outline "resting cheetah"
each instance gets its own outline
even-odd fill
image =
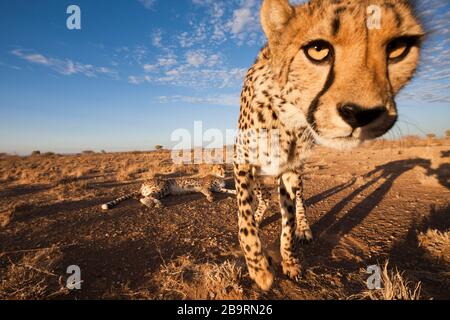
[[[355,147],[362,141],[378,137],[390,130],[397,120],[397,111],[394,97],[412,77],[418,62],[421,40],[424,34],[422,27],[414,16],[412,5],[403,0],[313,0],[308,3],[295,6],[290,5],[288,0],[264,0],[261,11],[261,23],[269,44],[262,49],[255,63],[247,73],[242,91],[239,130],[235,148],[234,167],[239,213],[239,240],[245,256],[250,276],[264,290],[268,290],[272,285],[274,278],[271,265],[262,247],[258,223],[267,207],[267,201],[259,186],[262,175],[270,175],[278,178],[278,190],[282,221],[281,242],[282,270],[289,277],[296,279],[300,276],[300,262],[295,253],[296,243],[312,240],[312,234],[306,218],[302,195],[303,189],[301,176],[303,161],[314,144],[319,144],[340,149]],[[371,14],[375,9],[381,18],[377,27],[376,17]]]
[[[137,197],[141,197],[140,202],[148,207],[155,207],[159,208],[163,206],[160,200],[170,195],[177,195],[198,192],[204,194],[209,202],[214,202],[213,192],[221,193],[236,194],[236,190],[225,189],[225,167],[222,165],[213,165],[209,174],[199,178],[181,178],[171,179],[153,178],[143,183],[139,191],[135,192],[129,194],[102,205],[102,209],[107,210],[111,209],[120,203],[126,200]]]

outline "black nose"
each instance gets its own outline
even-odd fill
[[[358,105],[354,104],[345,104],[338,108],[338,112],[345,122],[349,124],[352,128],[356,128],[363,127],[373,122],[383,114],[387,112],[386,108],[382,106],[379,106],[371,108],[364,108]]]

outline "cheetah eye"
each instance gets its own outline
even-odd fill
[[[305,54],[308,59],[315,63],[322,63],[328,61],[332,54],[332,47],[328,42],[321,40],[317,40],[310,43],[303,48]]]
[[[418,45],[419,37],[413,36],[409,37],[407,36],[405,37],[401,37],[393,40],[388,44],[387,49],[387,55],[389,63],[395,63],[400,61],[404,59],[408,54],[412,46]]]

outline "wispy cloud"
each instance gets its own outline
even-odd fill
[[[260,3],[255,0],[244,0],[239,8],[233,11],[232,18],[228,21],[227,26],[233,38],[237,40],[239,45],[245,42],[250,45],[256,44],[262,37],[262,33],[259,21],[259,7]]]
[[[118,73],[116,70],[106,67],[98,67],[90,64],[86,64],[71,60],[72,59],[62,59],[51,57],[45,56],[42,54],[34,52],[27,50],[19,49],[15,49],[11,51],[13,55],[30,63],[39,65],[47,67],[60,74],[68,76],[72,75],[79,74],[83,75],[87,77],[106,76],[111,78],[118,79]]]
[[[247,69],[227,65],[220,54],[216,53],[214,49],[195,48],[185,48],[173,46],[171,47],[162,47],[161,53],[141,64],[141,73],[131,74],[128,78],[128,82],[135,85],[147,83],[153,83],[167,85],[187,87],[192,89],[215,88],[227,88],[240,85]],[[178,52],[178,56],[173,52]]]
[[[154,31],[152,37],[152,43],[155,47],[159,48],[163,48],[162,40],[163,38],[163,34],[161,29],[158,29]]]
[[[447,2],[434,0],[417,1],[417,10],[420,19],[423,23],[428,34],[423,45],[419,67],[417,76],[409,86],[401,93],[400,97],[410,100],[417,100],[440,103],[450,103],[450,62],[448,58],[450,54],[450,41],[449,37],[450,33],[450,13]]]
[[[155,4],[156,0],[137,0],[147,9],[149,9],[153,8],[154,4]]]
[[[220,94],[222,95],[208,96],[204,97],[194,96],[185,96],[181,95],[167,96],[158,96],[158,103],[185,103],[203,105],[231,106],[238,107],[239,105],[239,94]]]
[[[230,39],[239,45],[246,45],[250,46],[263,44],[265,40],[259,22],[259,6],[262,1],[254,0],[230,0],[226,1],[220,0],[192,0],[193,3],[204,10],[200,20],[196,20],[195,26],[195,34],[202,25],[203,31],[207,33],[207,38],[210,45],[219,44]]]

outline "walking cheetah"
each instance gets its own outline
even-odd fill
[[[307,221],[303,204],[302,167],[309,150],[316,144],[341,149],[353,148],[363,141],[381,136],[391,129],[397,119],[397,111],[394,97],[413,76],[419,57],[420,46],[424,31],[414,15],[412,5],[405,0],[313,0],[308,3],[295,6],[289,4],[288,0],[264,0],[260,14],[262,27],[268,39],[268,45],[261,50],[257,59],[246,75],[241,96],[241,105],[234,159],[234,169],[239,211],[239,240],[245,256],[250,276],[263,291],[270,289],[274,279],[271,263],[265,254],[260,238],[259,222],[267,207],[267,199],[260,187],[261,176],[269,175],[277,177],[282,228],[281,241],[282,271],[291,278],[296,279],[300,276],[300,262],[294,251],[298,243],[312,240],[312,233]]]
[[[236,190],[225,189],[225,167],[222,165],[213,165],[209,174],[199,178],[179,178],[171,179],[153,178],[143,183],[140,190],[129,194],[102,205],[102,210],[108,210],[113,208],[122,202],[135,197],[141,197],[140,202],[148,207],[155,207],[159,208],[163,206],[160,200],[170,195],[176,195],[199,192],[205,195],[209,202],[214,202],[214,192],[219,193],[236,194]]]

